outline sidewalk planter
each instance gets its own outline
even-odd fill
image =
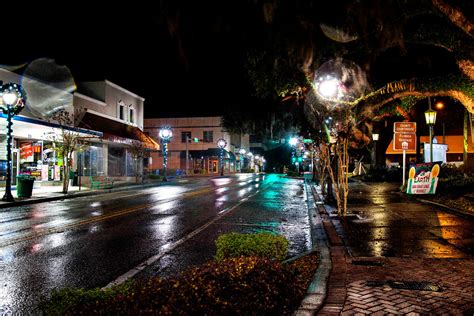
[[[18,176],[17,177],[17,196],[20,197],[31,197],[35,178],[29,175],[20,175]]]

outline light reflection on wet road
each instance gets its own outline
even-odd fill
[[[213,241],[219,234],[231,231],[272,231],[284,234],[290,239],[290,250],[293,255],[309,248],[309,226],[302,181],[285,179],[275,175],[264,176],[250,175],[214,178],[193,179],[184,184],[169,184],[152,188],[125,191],[21,207],[0,212],[0,309],[16,311],[20,313],[31,312],[41,296],[48,295],[53,288],[74,287],[92,287],[103,286],[150,257],[160,252],[163,246],[175,241],[214,218],[243,199],[252,196],[249,200],[219,219],[199,234],[175,249],[144,273],[173,273],[192,264],[210,259],[215,253]]]

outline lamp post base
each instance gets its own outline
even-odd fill
[[[162,182],[168,182],[168,180],[166,176],[164,176]]]
[[[6,192],[3,197],[2,200],[2,201],[9,202],[14,202],[15,200],[14,198],[10,192]]]

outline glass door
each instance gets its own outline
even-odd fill
[[[18,172],[20,168],[19,151],[19,149],[13,149],[12,154],[12,176],[11,183],[12,185],[16,185],[16,183]]]

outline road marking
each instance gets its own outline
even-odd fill
[[[113,281],[108,284],[101,289],[107,289],[112,287],[123,283],[145,269],[148,266],[154,263],[160,259],[169,252],[171,251],[191,238],[195,236],[208,227],[224,216],[228,214],[236,208],[246,202],[251,198],[259,193],[263,190],[272,185],[275,182],[270,182],[267,186],[256,191],[254,193],[243,198],[238,203],[219,212],[218,215],[208,222],[204,224],[178,240],[174,242],[168,243],[162,246],[160,252],[141,263],[127,272],[121,275]]]
[[[60,232],[80,226],[97,222],[102,221],[124,215],[148,208],[149,207],[156,206],[157,204],[164,203],[179,199],[192,197],[198,195],[213,191],[212,187],[195,191],[185,192],[182,196],[178,196],[173,198],[140,205],[134,207],[116,211],[116,212],[105,214],[82,220],[76,221],[75,222],[58,227],[49,228],[34,232],[29,235],[17,237],[14,237],[0,243],[0,247],[8,246],[12,244],[29,240],[41,237],[47,235]]]

